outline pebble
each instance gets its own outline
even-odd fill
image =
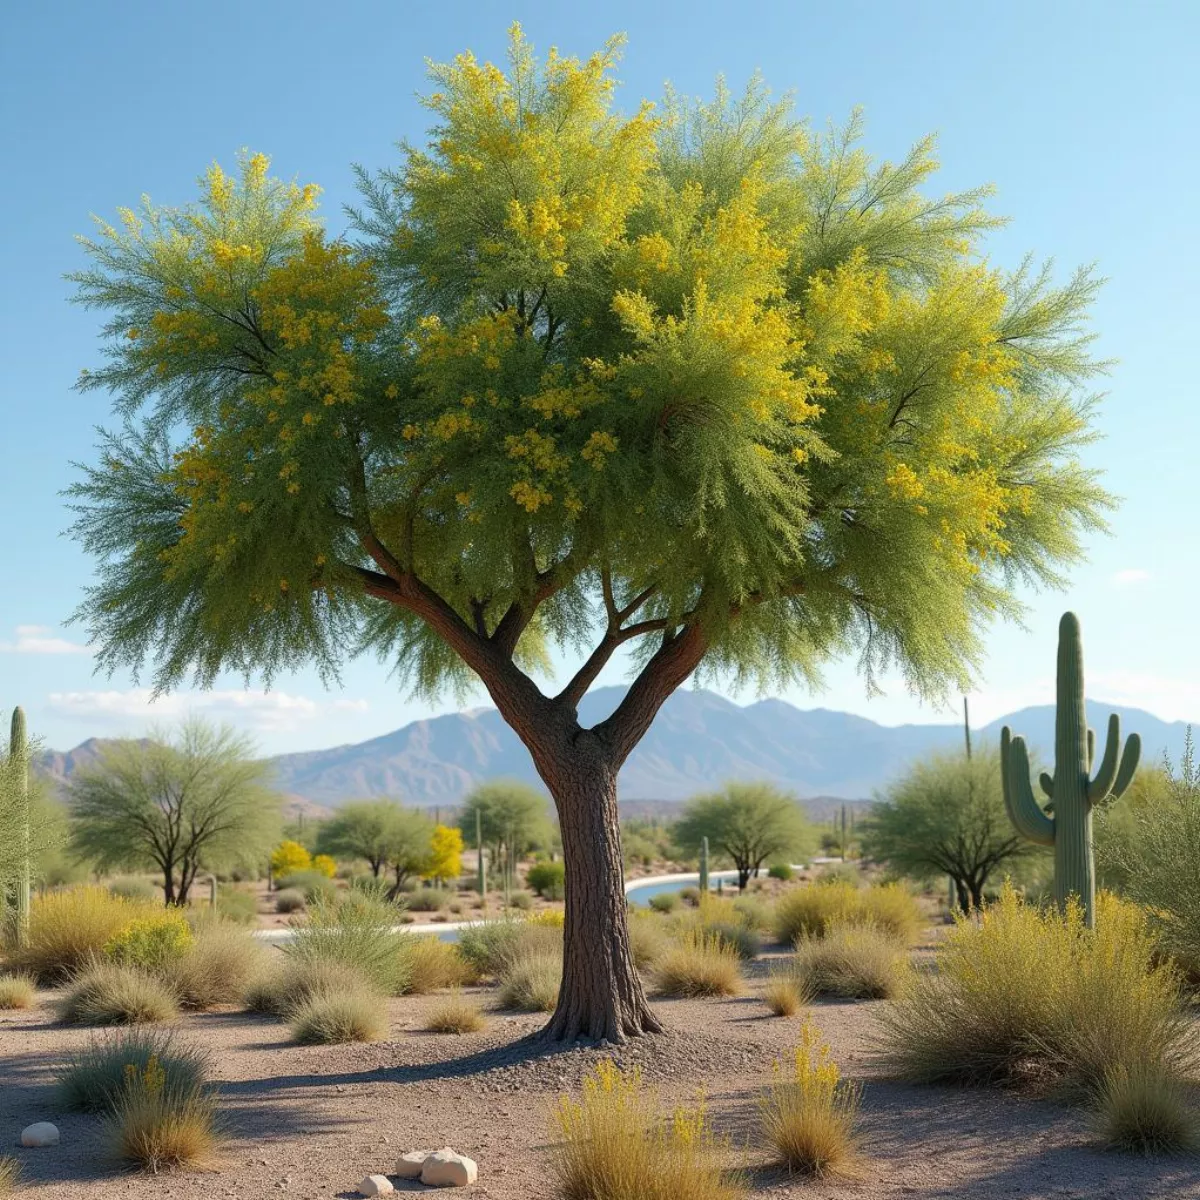
[[[59,1129],[51,1122],[37,1122],[24,1128],[21,1135],[21,1145],[25,1147],[46,1147],[58,1145],[60,1140]]]
[[[365,1177],[358,1187],[359,1193],[364,1196],[371,1197],[395,1193],[395,1188],[386,1175],[373,1174]]]

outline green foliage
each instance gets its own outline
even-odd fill
[[[920,879],[950,875],[954,880],[963,909],[981,907],[987,882],[1002,867],[1009,866],[1033,853],[1033,846],[1014,829],[1005,809],[998,759],[990,754],[967,759],[964,755],[943,754],[914,764],[871,809],[862,831],[862,852],[866,858],[885,864],[897,873]]]
[[[674,829],[676,842],[688,852],[698,853],[706,836],[714,849],[732,860],[738,871],[738,889],[744,889],[751,874],[756,874],[770,858],[805,853],[812,845],[813,833],[804,812],[794,798],[765,783],[730,783],[720,792],[696,797],[689,801]]]
[[[269,767],[253,755],[250,741],[228,729],[214,729],[195,719],[183,723],[175,740],[123,740],[107,745],[97,763],[75,774],[68,785],[72,843],[76,852],[102,869],[156,867],[163,877],[167,903],[186,903],[197,874],[260,858],[277,837],[280,798],[265,787]]]
[[[319,901],[333,901],[339,892],[335,883],[321,871],[311,870],[302,870],[282,877],[277,880],[277,885],[280,891],[294,891],[300,894],[304,903],[313,903]]]
[[[377,990],[363,972],[348,963],[345,958],[319,957],[310,954],[302,957],[292,956],[282,957],[271,970],[251,980],[245,990],[244,999],[248,1010],[288,1018],[313,998],[361,991],[365,988]]]
[[[662,892],[650,897],[648,904],[650,908],[657,912],[664,913],[671,913],[680,907],[681,900],[677,893],[671,892]]]
[[[626,867],[636,863],[648,867],[657,861],[670,860],[675,856],[676,851],[669,826],[660,820],[645,818],[629,818],[621,821],[622,850]]]
[[[241,890],[231,885],[219,885],[217,897],[217,914],[223,919],[237,924],[252,925],[257,924],[257,902],[253,893]]]
[[[771,865],[768,869],[768,877],[774,879],[786,882],[791,880],[794,876],[794,872],[790,863],[786,862],[779,862]]]
[[[544,954],[561,953],[563,936],[562,930],[528,921],[516,920],[496,920],[469,926],[460,931],[459,952],[478,978],[499,978],[509,964],[519,959]]]
[[[97,960],[82,969],[72,980],[57,1006],[60,1019],[68,1024],[119,1025],[169,1021],[178,1015],[178,1004],[169,986],[157,976],[141,969],[103,960]]]
[[[244,928],[219,918],[205,917],[195,923],[195,940],[185,954],[168,962],[160,972],[183,1008],[192,1011],[206,1011],[221,1005],[231,1005],[241,1001],[249,985],[264,973],[267,952]]]
[[[339,859],[364,859],[368,864],[374,877],[387,867],[395,872],[397,887],[411,876],[424,870],[431,852],[434,824],[425,814],[403,807],[391,800],[382,799],[373,801],[355,801],[342,806],[331,819],[321,825],[316,847],[323,853]]]
[[[459,824],[465,838],[473,844],[476,830],[476,813],[479,814],[484,844],[492,847],[505,862],[515,862],[532,850],[549,845],[552,839],[552,827],[548,816],[546,796],[535,789],[516,780],[496,779],[479,785],[465,797],[460,813]]]
[[[303,911],[306,903],[304,893],[298,889],[287,888],[279,890],[275,894],[274,900],[275,912],[282,914],[291,914]]]
[[[56,1090],[59,1103],[71,1111],[104,1112],[113,1107],[124,1087],[128,1066],[142,1073],[153,1056],[165,1076],[165,1087],[185,1092],[198,1088],[207,1082],[211,1069],[210,1056],[197,1045],[180,1041],[173,1031],[134,1026],[93,1038],[84,1048],[73,1053],[56,1073]]]
[[[186,954],[194,942],[192,930],[185,917],[177,911],[132,921],[106,942],[104,949],[105,956],[116,963],[153,970],[162,968]]]
[[[565,862],[542,860],[530,867],[526,874],[527,885],[543,898],[551,900],[562,900],[565,888]]]
[[[428,913],[437,912],[445,908],[448,902],[448,896],[446,892],[440,889],[423,887],[406,894],[406,908],[411,911]]]
[[[1063,614],[1059,629],[1054,776],[1042,772],[1039,782],[1053,809],[1053,815],[1042,808],[1032,792],[1028,752],[1023,737],[1013,737],[1007,725],[1001,731],[1002,789],[1011,820],[1021,834],[1034,843],[1055,847],[1055,898],[1064,911],[1071,896],[1080,897],[1087,926],[1094,924],[1095,884],[1093,809],[1109,798],[1120,798],[1133,778],[1142,752],[1139,734],[1131,734],[1120,752],[1120,716],[1110,714],[1104,756],[1093,776],[1094,732],[1088,728],[1084,692],[1082,640],[1078,618],[1071,612]]]
[[[160,889],[149,879],[143,876],[126,876],[115,878],[109,881],[107,886],[114,896],[129,900],[155,902],[159,899]]]

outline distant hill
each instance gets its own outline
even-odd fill
[[[863,717],[822,708],[805,709],[771,698],[742,707],[706,690],[680,690],[669,699],[620,774],[619,785],[624,811],[647,811],[646,802],[675,802],[732,778],[769,780],[809,800],[814,816],[827,820],[842,800],[868,799],[916,759],[936,750],[954,750],[962,745],[962,727],[956,723],[883,726]],[[418,721],[363,743],[271,758],[277,788],[288,795],[284,806],[317,815],[350,799],[387,796],[425,807],[452,806],[482,779],[506,775],[541,786],[526,750],[494,709],[480,709]],[[1101,740],[1109,711],[1120,713],[1124,732],[1139,731],[1145,746],[1145,760],[1157,762],[1165,751],[1176,759],[1182,748],[1186,724],[1165,722],[1143,711],[1089,700],[1089,719]],[[977,752],[993,752],[1005,722],[1027,737],[1035,755],[1052,756],[1054,708],[1031,707],[971,731]],[[42,768],[60,783],[95,757],[103,743],[93,738],[67,754],[45,754]],[[580,706],[580,721],[589,726],[604,718],[618,704],[623,689],[614,686],[591,693]]]

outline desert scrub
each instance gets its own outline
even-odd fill
[[[225,920],[236,924],[254,926],[257,921],[257,902],[254,894],[231,886],[221,885],[218,890],[217,898],[216,915]]]
[[[0,1010],[24,1009],[31,1006],[35,997],[36,983],[32,975],[21,973],[0,975]]]
[[[531,912],[534,906],[534,896],[531,892],[525,891],[512,892],[508,899],[508,906],[520,912]]]
[[[518,958],[541,952],[561,954],[563,941],[561,924],[556,925],[539,917],[524,920],[504,919],[489,921],[467,927],[460,932],[458,950],[476,978],[498,978],[509,963]]]
[[[387,995],[401,995],[407,990],[411,978],[408,935],[393,931],[404,910],[363,892],[351,891],[335,901],[318,900],[311,905],[307,922],[296,927],[294,939],[283,947],[282,953],[292,962],[303,963],[325,962],[340,963],[364,976],[376,989]]]
[[[643,911],[632,910],[629,917],[629,935],[631,952],[635,966],[640,972],[650,970],[670,945],[670,938],[663,922],[656,917]]]
[[[814,993],[809,980],[792,968],[786,968],[772,973],[764,989],[763,1000],[774,1016],[787,1017],[794,1015],[812,1001]]]
[[[893,1004],[879,1012],[885,1059],[901,1077],[920,1082],[952,1081],[983,1084],[1032,1078],[1083,1098],[1096,1092],[1111,1071],[1145,1066],[1172,1074],[1186,1069],[1190,1059],[1178,977],[1171,964],[1157,962],[1155,943],[1141,911],[1102,892],[1098,899],[1095,931],[1086,930],[1078,904],[1063,913],[1027,906],[1007,883],[996,903],[984,911],[979,924],[960,918],[939,949],[934,973],[915,973]]]
[[[522,1012],[552,1012],[557,1004],[563,968],[562,951],[534,950],[519,955],[506,962],[499,975],[499,1004],[504,1008]]]
[[[680,898],[676,892],[666,891],[651,896],[648,901],[648,906],[658,913],[669,914],[675,912],[680,906]]]
[[[282,891],[299,891],[303,897],[306,904],[310,904],[322,902],[331,903],[337,898],[339,891],[335,882],[321,871],[313,870],[300,870],[287,875],[277,880],[277,888]]]
[[[689,930],[659,958],[653,969],[655,985],[659,995],[674,997],[736,996],[742,989],[740,958],[736,950],[716,934],[698,930]]]
[[[558,861],[540,861],[529,868],[526,877],[527,886],[531,888],[540,896],[548,900],[558,901],[563,899],[565,887],[565,863]]]
[[[1185,1089],[1178,1077],[1152,1064],[1142,1063],[1110,1070],[1092,1098],[1097,1133],[1106,1149],[1145,1155],[1190,1153],[1200,1148],[1200,1128]]]
[[[315,998],[372,988],[371,982],[361,972],[341,961],[317,959],[291,959],[281,956],[280,961],[250,984],[243,995],[246,1009],[289,1019],[296,1010]]]
[[[444,908],[448,903],[449,897],[446,892],[435,888],[421,887],[406,896],[408,910],[416,912],[436,912]]]
[[[731,903],[739,921],[746,929],[756,933],[772,929],[774,916],[772,906],[758,896],[746,894],[737,898]]]
[[[276,892],[274,899],[274,907],[277,914],[291,914],[304,911],[306,903],[304,894],[299,888],[287,888]]]
[[[151,880],[145,877],[137,876],[126,876],[109,879],[107,886],[113,895],[127,900],[148,902],[153,903],[161,900],[161,889]]]
[[[775,934],[780,943],[793,946],[800,937],[824,937],[831,927],[851,925],[872,925],[904,945],[910,945],[919,937],[923,924],[922,914],[914,898],[898,884],[860,888],[844,882],[832,882],[800,887],[787,892],[776,905],[774,921]]]
[[[62,1106],[73,1111],[102,1112],[114,1108],[124,1086],[127,1068],[131,1066],[142,1073],[154,1057],[163,1075],[165,1085],[182,1093],[197,1092],[207,1081],[211,1065],[208,1055],[198,1046],[182,1042],[170,1031],[145,1027],[130,1027],[95,1039],[68,1059],[56,1074],[56,1098]]]
[[[470,981],[470,969],[455,947],[432,935],[421,934],[406,938],[405,952],[408,958],[409,978],[406,990],[408,994],[423,995],[440,989],[457,987]]]
[[[802,936],[797,942],[793,969],[807,984],[814,995],[846,999],[886,999],[896,996],[907,977],[907,952],[890,936],[872,925],[830,926],[824,938]]]
[[[702,1104],[691,1110],[679,1107],[668,1121],[661,1120],[654,1104],[644,1092],[638,1071],[624,1074],[609,1060],[601,1061],[584,1080],[581,1100],[561,1098],[554,1127],[558,1142],[553,1164],[562,1200],[740,1200],[747,1195],[743,1180],[723,1173],[720,1159],[727,1146],[712,1133]]]
[[[20,1175],[20,1163],[11,1156],[0,1156],[0,1197],[8,1197],[16,1191]]]
[[[114,895],[105,887],[89,886],[48,893],[34,898],[31,905],[29,936],[24,946],[11,948],[7,961],[12,968],[31,973],[43,984],[57,984],[72,976],[83,964],[102,952],[107,943],[132,921],[162,914],[162,905],[128,900]]]
[[[191,927],[182,913],[166,911],[151,917],[141,918],[131,921],[105,943],[104,953],[107,958],[119,964],[153,970],[167,967],[171,962],[180,958],[191,948],[194,940]]]
[[[857,1149],[856,1128],[861,1088],[841,1079],[839,1069],[810,1021],[804,1022],[801,1039],[790,1064],[776,1064],[774,1082],[762,1100],[761,1117],[763,1139],[787,1170],[814,1177],[846,1172],[853,1166]]]
[[[131,1064],[125,1067],[125,1077],[109,1121],[111,1140],[117,1157],[154,1173],[202,1164],[217,1143],[215,1097],[203,1086],[170,1079],[157,1057],[152,1055],[142,1067]]]
[[[370,988],[361,987],[354,990],[314,995],[293,1010],[289,1019],[292,1038],[300,1044],[336,1044],[379,1041],[386,1037],[388,1028],[385,999]]]
[[[193,943],[185,954],[160,971],[184,1009],[203,1012],[220,1005],[240,1003],[248,987],[264,973],[268,951],[258,944],[245,928],[218,918],[206,917],[196,921]]]
[[[84,968],[71,980],[65,993],[57,1003],[59,1019],[66,1023],[104,1025],[116,1025],[150,1023],[172,1020],[178,1015],[178,1003],[168,984],[158,977],[136,967],[127,966],[97,958]]]
[[[679,937],[691,931],[714,936],[734,950],[741,959],[748,961],[757,957],[761,949],[761,940],[753,923],[756,914],[751,910],[739,908],[739,901],[707,895],[702,897],[697,907],[681,913],[673,918],[671,928]],[[749,902],[756,905],[758,901]]]
[[[452,996],[444,999],[431,1011],[425,1026],[426,1030],[433,1033],[462,1034],[479,1031],[484,1028],[486,1022],[479,1006],[475,1003],[460,996]]]

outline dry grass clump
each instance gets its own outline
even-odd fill
[[[241,1002],[248,987],[264,973],[267,952],[244,928],[221,919],[205,919],[197,922],[194,942],[184,955],[170,963],[162,973],[183,1008],[194,1011],[206,1011],[217,1006]]]
[[[809,984],[812,994],[847,999],[888,999],[897,994],[908,974],[907,952],[892,937],[871,925],[831,926],[823,939],[802,935],[797,942],[794,971]]]
[[[881,1017],[886,1060],[899,1075],[916,1081],[1003,1082],[1035,1076],[1081,1098],[1096,1094],[1113,1071],[1157,1068],[1171,1075],[1187,1066],[1187,1029],[1181,1003],[1179,980],[1173,966],[1157,962],[1155,943],[1141,911],[1106,894],[1099,897],[1095,931],[1086,930],[1077,904],[1064,915],[1024,904],[1008,885],[997,902],[984,912],[980,925],[962,919],[941,945],[935,973],[916,975]]]
[[[763,994],[763,1001],[775,1016],[788,1017],[793,1015],[811,1002],[813,995],[813,990],[808,980],[793,969],[774,972],[769,978]]]
[[[143,1074],[153,1058],[164,1076],[164,1086],[183,1093],[197,1091],[206,1083],[210,1068],[210,1056],[198,1046],[180,1042],[172,1031],[133,1026],[92,1040],[88,1046],[72,1055],[57,1073],[57,1097],[60,1104],[73,1111],[99,1112],[112,1109],[120,1097],[130,1068]]]
[[[485,1027],[485,1018],[477,1004],[460,996],[452,996],[445,999],[432,1010],[425,1027],[427,1031],[435,1033],[458,1034],[477,1032]]]
[[[499,976],[499,1001],[502,1007],[522,1012],[552,1012],[556,1007],[562,975],[563,963],[561,951],[534,950],[513,959],[504,966]]]
[[[343,993],[358,992],[371,987],[370,981],[358,970],[342,962],[318,959],[306,960],[283,958],[274,968],[254,981],[245,991],[244,1004],[250,1010],[289,1019],[299,1009],[314,999]]]
[[[1176,1075],[1152,1064],[1142,1063],[1110,1070],[1093,1098],[1096,1129],[1104,1145],[1111,1150],[1146,1155],[1192,1153],[1200,1148],[1200,1124],[1190,1104],[1184,1087]]]
[[[563,1096],[554,1122],[560,1140],[553,1164],[561,1200],[740,1200],[748,1194],[743,1180],[723,1173],[720,1158],[725,1146],[711,1131],[702,1105],[693,1110],[677,1109],[670,1121],[661,1121],[652,1102],[643,1091],[639,1073],[624,1074],[610,1061],[604,1060],[586,1077],[579,1102]]]
[[[785,894],[776,905],[774,926],[777,939],[783,944],[794,945],[800,937],[818,938],[826,936],[831,928],[852,925],[871,925],[905,945],[910,945],[919,937],[923,924],[921,912],[914,898],[898,884],[860,888],[845,882],[831,882],[797,888]]]
[[[304,911],[306,905],[305,894],[299,888],[287,888],[276,892],[274,899],[274,907],[277,914],[292,914]]]
[[[470,981],[471,970],[452,944],[441,941],[437,936],[421,934],[410,937],[406,949],[409,967],[409,979],[407,990],[409,994],[423,995],[440,989],[458,987]]]
[[[700,930],[689,930],[658,959],[653,972],[658,994],[671,997],[705,997],[738,995],[742,989],[741,960],[736,950],[718,935]]]
[[[56,984],[68,979],[82,968],[86,962],[102,953],[106,944],[133,921],[162,915],[162,906],[155,903],[136,901],[113,895],[107,887],[90,886],[70,889],[34,897],[30,909],[29,935],[24,945],[11,947],[7,956],[10,967],[32,974],[42,984]]]
[[[204,1087],[170,1080],[156,1057],[151,1056],[145,1067],[127,1067],[124,1083],[110,1118],[110,1134],[116,1156],[154,1173],[161,1171],[201,1165],[217,1143],[215,1097]]]
[[[502,919],[483,922],[461,930],[457,951],[468,965],[474,979],[499,978],[511,963],[523,957],[562,953],[563,937],[560,914],[544,914],[558,920],[543,920],[539,917],[522,920]]]
[[[828,1046],[822,1042],[810,1021],[806,1021],[790,1072],[777,1063],[775,1081],[762,1100],[762,1135],[782,1164],[792,1171],[815,1178],[847,1173],[853,1166],[857,1153],[856,1125],[860,1100],[860,1088],[841,1079],[837,1064],[832,1060]]]
[[[670,939],[663,922],[658,918],[643,911],[634,910],[630,915],[628,926],[631,952],[635,967],[640,971],[650,970],[670,945]]]
[[[108,1025],[151,1023],[172,1020],[178,1015],[177,1001],[169,986],[157,976],[136,968],[96,958],[73,978],[65,994],[58,1002],[59,1019],[66,1023]]]
[[[704,893],[695,909],[679,915],[671,924],[675,933],[680,936],[695,931],[714,936],[737,952],[741,959],[748,961],[757,957],[761,949],[761,940],[756,926],[759,916],[755,907],[760,902],[751,900],[749,908],[741,903],[751,898],[743,897],[735,900]]]
[[[290,1028],[294,1040],[302,1044],[337,1044],[383,1040],[389,1032],[384,998],[371,989],[361,987],[356,990],[312,996],[291,1013]]]
[[[36,988],[36,982],[32,975],[26,973],[0,974],[0,1010],[27,1009],[33,1004]]]
[[[665,891],[651,896],[647,902],[649,907],[656,912],[662,914],[669,914],[674,912],[680,907],[681,899],[677,893],[670,891]]]
[[[20,1174],[20,1163],[14,1158],[7,1156],[0,1156],[0,1197],[6,1197],[12,1195],[16,1190]]]

